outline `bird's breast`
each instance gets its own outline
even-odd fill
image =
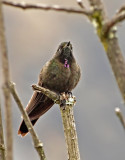
[[[65,65],[57,61],[53,61],[55,62],[50,63],[47,70],[46,74],[44,76],[43,82],[43,86],[49,89],[59,93],[68,91],[68,86],[67,86],[69,79],[71,75],[71,72],[70,67],[68,68],[64,66]]]

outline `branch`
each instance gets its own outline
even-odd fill
[[[95,27],[99,38],[102,43],[103,46],[106,52],[110,63],[112,67],[113,72],[117,82],[119,88],[121,92],[123,98],[125,103],[125,61],[120,48],[116,34],[117,33],[112,30],[110,31],[107,36],[104,35],[105,31],[104,27],[105,23],[106,22],[108,21],[106,16],[106,12],[104,6],[104,5],[101,0],[88,0],[94,9],[95,8],[102,8],[101,12],[100,12],[95,9],[95,11],[93,11],[93,14],[90,20],[91,20]]]
[[[94,12],[93,10],[93,14],[91,18],[93,19],[91,20],[96,20],[99,26],[100,25],[102,26],[103,23],[106,19],[106,13],[104,5],[102,1],[103,0],[88,0],[89,3],[91,8],[93,8]],[[98,22],[100,21],[102,23],[99,24]]]
[[[117,11],[118,14],[125,11],[125,5],[120,6],[122,7]]]
[[[2,119],[1,106],[1,102],[0,105],[0,160],[5,160],[5,148],[4,141],[3,130]]]
[[[36,3],[34,4],[23,2],[17,2],[3,0],[3,2],[2,0],[3,4],[10,6],[19,8],[24,9],[37,9],[46,10],[50,10],[62,12],[75,13],[79,14],[83,14],[87,16],[91,15],[92,11],[91,11],[84,9],[81,10],[76,8],[71,8],[61,7],[57,5],[53,5],[53,6],[37,3],[36,5]]]
[[[85,7],[82,2],[82,0],[77,0],[78,5],[83,9],[85,8]]]
[[[118,13],[110,20],[106,23],[105,22],[104,29],[104,35],[107,36],[111,29],[116,25],[121,22],[125,20],[125,12],[121,12],[119,13]]]
[[[43,145],[39,139],[38,138],[38,137],[35,132],[32,125],[30,120],[25,110],[24,109],[24,108],[18,96],[14,86],[14,85],[15,84],[10,82],[9,87],[10,91],[13,96],[13,97],[17,104],[22,114],[23,118],[30,133],[32,137],[33,143],[34,141],[34,146],[40,157],[40,160],[46,160],[45,154],[43,149]]]
[[[115,16],[104,25],[104,34],[107,36],[110,31],[113,27],[114,26],[121,22],[125,20],[125,5],[121,6],[121,7],[117,12]]]
[[[59,104],[60,103],[59,100],[59,95],[56,93],[52,91],[50,91],[50,90],[43,87],[41,87],[37,85],[33,84],[35,85],[32,85],[33,90],[39,92],[41,92],[51,99],[56,103]]]
[[[13,158],[13,145],[12,128],[13,128],[12,125],[12,119],[11,104],[11,100],[10,93],[8,87],[8,83],[10,79],[9,72],[9,68],[8,59],[7,50],[6,41],[4,33],[3,15],[2,12],[2,4],[1,0],[0,1],[0,45],[1,59],[2,63],[3,77],[4,95],[5,111],[5,116],[6,132],[6,142],[7,146],[6,144],[7,149],[6,147],[7,160],[12,160]]]
[[[64,129],[65,139],[67,144],[68,156],[68,160],[80,160],[80,155],[79,151],[77,135],[76,130],[74,117],[73,112],[73,107],[75,103],[75,98],[72,96],[64,93],[59,96],[58,94],[47,89],[36,85],[32,85],[33,89],[38,92],[41,92],[53,100],[60,104],[60,108],[62,119]]]
[[[99,11],[99,8],[101,12],[101,16],[103,20],[105,19],[106,15],[106,14],[103,2],[101,1],[103,0],[88,0],[91,7],[96,10],[97,8]]]
[[[88,0],[91,7],[93,6],[94,8],[98,7],[96,8],[104,8],[104,6],[102,2],[102,0]]]
[[[75,103],[75,97],[72,97],[68,96],[67,98],[66,96],[66,101],[65,106],[60,105],[60,109],[62,118],[63,126],[65,135],[65,139],[67,144],[68,158],[68,160],[80,160],[80,154],[78,144],[78,140],[76,130],[75,122],[74,118],[73,107]],[[65,99],[65,96],[64,97]]]
[[[121,123],[124,129],[125,129],[125,120],[124,119],[121,111],[120,108],[116,108],[115,111],[115,112]]]

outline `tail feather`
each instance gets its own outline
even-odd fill
[[[18,135],[24,136],[29,132],[27,127],[24,121],[25,120],[23,120],[18,131]],[[31,121],[32,125],[36,125],[35,124],[38,119],[34,119],[36,120]]]
[[[49,110],[53,105],[54,103],[55,102],[43,94],[42,93],[34,92],[34,93],[31,99],[26,108],[26,112],[27,112],[32,124],[35,125],[36,121],[40,118],[39,117]],[[24,120],[23,120],[18,131],[18,134],[21,134],[21,136],[24,136],[29,132],[25,123]]]

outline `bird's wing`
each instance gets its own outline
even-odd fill
[[[53,100],[52,100],[43,94],[35,91],[33,94],[33,95],[30,100],[26,108],[26,110],[29,116],[30,120],[34,120],[34,119],[38,118],[51,108],[54,103]]]
[[[32,95],[31,99],[28,104],[26,108],[26,110],[31,121],[32,125],[34,125],[41,115],[42,115],[52,107],[54,103],[52,100],[43,94],[42,93],[34,92],[33,97]],[[18,133],[18,134],[22,134],[20,135],[25,136],[28,132],[28,130],[26,125],[24,121],[25,120],[23,120],[19,128]]]

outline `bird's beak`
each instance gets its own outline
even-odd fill
[[[70,44],[70,40],[67,44],[68,47]]]

